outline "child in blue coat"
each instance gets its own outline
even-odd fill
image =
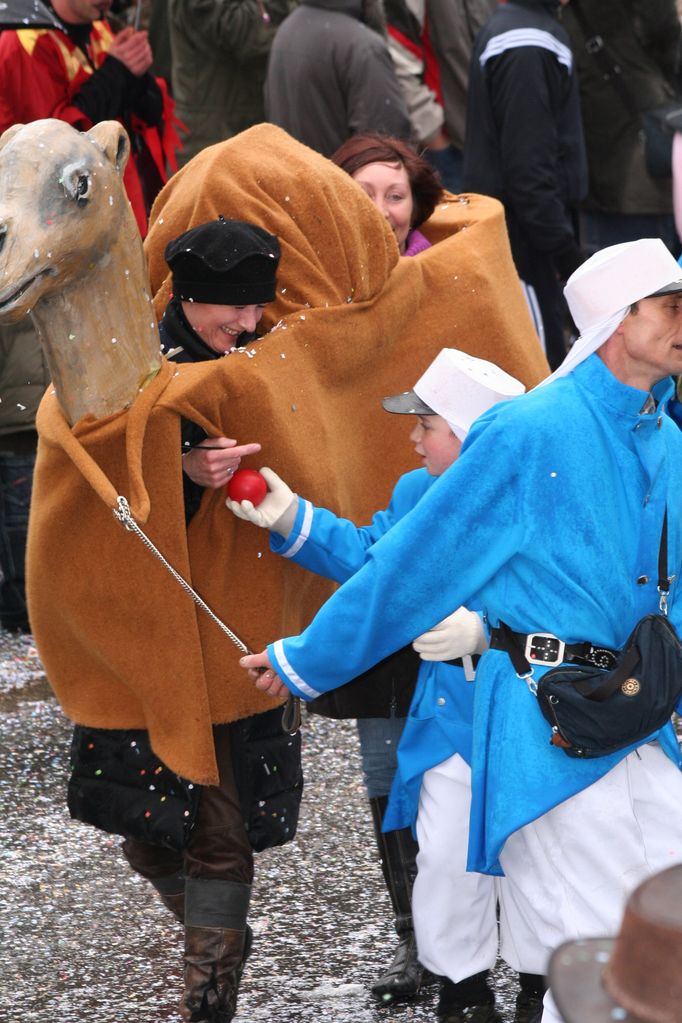
[[[397,837],[415,826],[419,842],[418,871],[411,900],[420,961],[443,979],[438,1017],[448,1023],[461,1023],[463,1019],[489,1023],[499,1020],[487,976],[497,957],[497,881],[489,876],[465,872],[469,811],[474,659],[488,645],[480,615],[462,607],[413,641],[423,661],[407,722],[398,749],[398,766],[383,827]],[[270,530],[270,549],[323,576],[343,583],[362,566],[370,548],[407,514],[455,461],[471,422],[496,402],[522,392],[522,385],[491,364],[453,349],[443,349],[412,390],[383,400],[388,412],[418,416],[410,438],[424,466],[399,478],[387,509],[377,512],[368,526],[361,527],[299,497],[268,467],[262,470],[270,491],[256,509],[250,502],[226,502],[236,515]],[[522,973],[517,1018],[522,1019],[532,1003],[539,1005],[542,991],[541,977]],[[301,683],[301,695],[312,699],[318,694]],[[398,973],[389,997],[401,996]],[[390,843],[382,853],[390,860]],[[403,969],[409,951],[403,948]]]

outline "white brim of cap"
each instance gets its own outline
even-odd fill
[[[628,306],[613,314],[608,320],[596,325],[584,334],[577,338],[564,360],[558,368],[535,387],[541,387],[568,374],[604,344],[628,314],[630,307]]]

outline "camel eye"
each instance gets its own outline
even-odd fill
[[[85,204],[90,197],[92,185],[91,175],[80,167],[72,166],[65,169],[61,181],[66,193],[69,198],[74,199],[80,204]]]

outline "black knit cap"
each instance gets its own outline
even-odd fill
[[[183,301],[227,305],[263,304],[275,298],[276,274],[280,256],[280,248],[277,238],[256,225],[236,220],[227,220],[221,216],[216,220],[199,225],[183,233],[167,245],[164,256],[172,272],[173,296]]]

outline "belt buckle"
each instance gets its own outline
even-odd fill
[[[563,662],[565,653],[565,643],[552,634],[548,633],[535,633],[527,635],[524,653],[527,661],[555,666]]]

